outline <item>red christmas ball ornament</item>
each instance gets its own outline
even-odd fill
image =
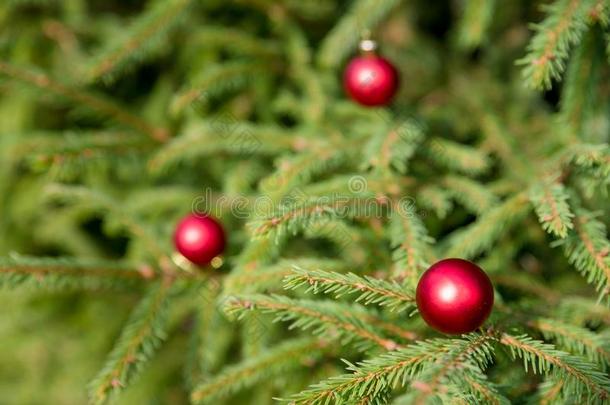
[[[201,266],[209,264],[213,258],[219,255],[224,251],[226,238],[224,231],[220,223],[215,219],[206,215],[189,214],[178,223],[174,235],[174,243],[176,248],[182,255],[195,264]]]
[[[430,267],[421,277],[416,289],[416,301],[420,314],[427,324],[438,331],[450,334],[461,334],[471,332],[481,326],[491,313],[494,300],[494,290],[490,280],[483,270],[473,263],[466,260],[452,258],[439,261]]]
[[[395,67],[386,59],[380,56],[375,53],[376,43],[370,40],[364,40],[360,42],[361,55],[351,60],[344,72],[343,82],[345,90],[352,99],[361,104],[367,106],[380,106],[388,104],[398,89],[398,73]]]

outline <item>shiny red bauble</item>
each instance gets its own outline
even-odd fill
[[[345,90],[354,101],[366,106],[378,106],[387,105],[391,100],[398,88],[398,74],[396,69],[389,61],[384,58],[374,54],[365,54],[351,60],[345,70],[343,80]]]
[[[225,234],[221,225],[216,219],[205,215],[189,214],[178,223],[174,235],[174,241],[176,249],[185,257],[196,265],[203,266],[209,264],[213,258],[219,255],[224,251],[225,245]]]
[[[430,267],[420,278],[416,291],[416,300],[419,312],[427,324],[438,331],[450,334],[459,334],[471,332],[480,327],[491,313],[494,300],[494,290],[490,280],[483,270],[473,263],[466,260],[452,258],[439,261]]]

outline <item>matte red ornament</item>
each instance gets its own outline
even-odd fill
[[[438,331],[450,334],[461,334],[471,332],[480,327],[491,313],[494,300],[494,290],[490,280],[483,270],[473,263],[462,259],[451,258],[442,260],[431,266],[420,278],[416,291],[416,301],[420,314],[427,324]]]
[[[209,216],[203,215],[189,214],[178,223],[174,235],[174,243],[176,248],[182,255],[195,264],[201,266],[209,264],[213,258],[219,255],[224,251],[225,245],[225,233],[220,223],[215,219]]]
[[[345,90],[354,101],[366,106],[378,106],[387,105],[391,100],[398,88],[398,74],[396,69],[387,59],[372,53],[366,53],[351,60],[345,70],[343,79]]]

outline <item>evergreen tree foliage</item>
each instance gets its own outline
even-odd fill
[[[0,403],[5,404],[189,404],[523,404],[610,404],[610,197],[610,0],[562,0],[523,2],[492,0],[435,1],[189,0],[6,0],[0,3],[0,298],[5,312],[0,329]],[[418,314],[415,295],[418,280],[429,265],[448,256],[473,260],[490,275],[496,292],[492,316],[479,330],[460,336],[443,336],[428,327]],[[363,36],[372,36],[399,71],[401,87],[391,105],[367,109],[351,101],[342,91],[341,74]],[[175,251],[171,237],[178,219],[195,210],[219,218],[228,234],[227,251],[206,268],[197,268]]]

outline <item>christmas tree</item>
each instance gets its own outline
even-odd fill
[[[292,404],[610,404],[610,242],[608,238],[610,167],[610,0],[497,1],[493,0],[434,1],[192,0],[4,0],[0,5],[0,293],[4,313],[0,330],[0,404],[269,404],[281,401]]]

